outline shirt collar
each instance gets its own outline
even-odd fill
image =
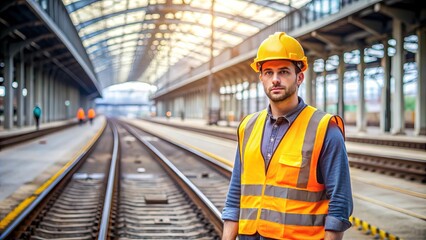
[[[283,116],[281,116],[277,118],[273,117],[270,104],[268,106],[267,110],[268,118],[273,122],[275,122],[277,119],[282,117],[290,124],[295,120],[300,113],[307,105],[306,105],[301,97],[298,97],[298,105],[291,111],[287,114]]]

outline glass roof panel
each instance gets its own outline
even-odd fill
[[[191,66],[196,67],[210,60],[211,14],[212,0],[63,0],[77,29],[90,58],[94,64],[96,73],[109,70],[111,79],[99,79],[109,84],[133,80],[139,80],[152,83],[166,73],[169,67],[184,61]],[[292,9],[305,5],[310,0],[214,0],[214,48],[213,55],[217,55],[226,48],[234,46],[281,18]]]

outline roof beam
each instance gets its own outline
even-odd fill
[[[375,12],[379,12],[388,16],[392,18],[395,18],[403,22],[408,25],[414,24],[416,16],[415,12],[403,9],[392,8],[381,3],[378,3],[374,5],[374,10]]]
[[[119,28],[133,25],[138,24],[142,24],[146,23],[146,21],[142,21],[140,22],[126,23],[118,25],[108,28],[104,28],[94,32],[81,36],[82,41],[89,39],[103,33]],[[179,24],[196,25],[205,28],[210,26],[205,25],[195,22],[190,22],[175,20],[164,20],[164,24]],[[228,34],[242,38],[244,38],[248,37],[248,36],[234,32],[225,30],[220,28],[216,28],[217,32]],[[158,32],[164,32],[171,33],[176,31],[168,30],[158,30]],[[149,21],[151,22],[149,23],[155,23],[153,22]]]
[[[21,24],[10,27],[1,31],[0,32],[0,40],[5,37],[11,33],[16,31],[25,27],[33,27],[42,25],[44,24],[40,21],[29,21]]]
[[[348,22],[372,34],[372,35],[379,36],[382,34],[383,28],[382,22],[371,20],[361,19],[353,16],[349,16],[348,18]]]
[[[189,6],[190,5],[175,4],[167,6],[162,4],[154,4],[156,5],[151,5],[143,7],[128,9],[122,11],[116,12],[98,17],[79,24],[76,27],[78,30],[105,19],[124,14],[135,12],[139,12],[141,11],[149,13],[171,13],[181,11],[196,12],[206,14],[210,14],[209,9],[206,9]],[[228,19],[233,19],[238,22],[246,23],[250,25],[254,26],[260,29],[262,29],[267,26],[266,24],[258,21],[236,15],[220,12],[215,12],[215,17],[222,17]]]
[[[332,48],[341,49],[343,46],[344,48],[342,38],[338,36],[328,34],[320,33],[317,31],[313,31],[311,34],[311,36],[323,42],[327,45],[331,46]]]
[[[70,4],[66,5],[67,11],[71,14],[73,12],[78,11],[78,10],[83,8],[87,6],[92,4],[93,3],[100,1],[101,0],[83,0],[85,1],[80,0],[76,0],[76,1]]]
[[[268,0],[251,0],[250,3],[254,3],[254,4],[265,7],[270,8],[276,11],[282,11],[287,13],[294,9],[291,5],[289,5],[282,3],[274,1]]]
[[[302,46],[306,49],[310,51],[308,52],[314,53],[314,55],[320,56],[324,54],[324,49],[326,45],[325,44],[309,42],[305,41],[300,43],[302,44]]]

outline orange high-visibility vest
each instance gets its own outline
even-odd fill
[[[77,114],[77,119],[80,120],[84,120],[85,118],[85,114],[83,109],[81,108],[79,108]]]
[[[94,109],[90,108],[88,111],[88,117],[89,119],[93,119],[95,117],[95,113]]]
[[[325,234],[324,225],[328,209],[329,200],[327,199],[324,185],[318,183],[316,177],[318,160],[330,120],[336,122],[344,136],[344,128],[343,121],[340,117],[331,115],[318,110],[308,105],[301,112],[289,128],[272,156],[267,169],[261,151],[263,131],[267,114],[266,110],[250,115],[241,122],[238,130],[239,148],[241,159],[241,194],[239,228],[239,234],[251,235],[257,232],[262,236],[277,239],[323,239]]]

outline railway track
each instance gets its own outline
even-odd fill
[[[79,161],[53,186],[39,198],[0,235],[0,239],[105,239],[109,238],[130,239],[134,238],[153,239],[219,239],[222,228],[221,214],[229,180],[229,169],[225,171],[228,175],[212,170],[212,161],[209,166],[202,163],[207,161],[190,150],[184,150],[177,146],[146,134],[130,126],[118,124],[118,130],[114,130],[115,123],[110,123],[111,129],[106,130],[96,146],[80,157]]]

